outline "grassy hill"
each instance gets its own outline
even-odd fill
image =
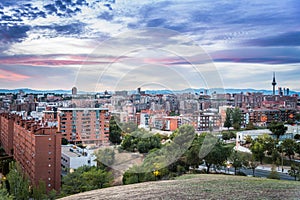
[[[300,181],[286,181],[238,176],[214,175],[200,174],[202,175],[186,175],[179,177],[175,180],[148,182],[138,184],[126,185],[91,191],[70,196],[60,199],[63,200],[76,200],[87,199],[100,200],[125,199],[129,200],[134,199],[172,199],[176,200],[179,199],[286,199],[300,199]]]

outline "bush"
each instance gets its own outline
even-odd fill
[[[280,176],[278,172],[276,171],[276,167],[272,167],[272,172],[271,170],[270,174],[266,177],[270,179],[275,179],[280,180]]]
[[[294,139],[299,140],[300,140],[300,134],[296,134],[294,137]]]

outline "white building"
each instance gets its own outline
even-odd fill
[[[92,150],[87,149],[83,149],[77,146],[73,145],[62,145],[61,156],[61,161],[62,169],[76,169],[80,167],[85,165],[90,166],[96,166],[97,164],[96,160],[96,156],[94,155],[94,151]]]
[[[237,142],[245,143],[246,141],[246,137],[249,136],[254,140],[255,139],[260,136],[264,135],[265,134],[271,135],[273,133],[268,129],[261,129],[257,130],[253,130],[241,131],[236,133],[236,138]]]
[[[142,128],[149,128],[149,119],[150,117],[148,113],[141,113],[140,116],[140,122],[139,127]]]
[[[293,138],[296,134],[300,134],[300,128],[299,124],[295,124],[297,125],[285,125],[288,129],[287,128],[286,134],[292,134],[293,136]]]

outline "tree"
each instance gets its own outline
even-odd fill
[[[291,166],[291,168],[288,172],[290,176],[294,177],[295,181],[300,178],[300,165],[299,163],[295,164],[297,163],[292,163]]]
[[[62,146],[63,145],[67,145],[68,144],[68,140],[66,138],[62,138],[61,141]]]
[[[29,190],[30,183],[28,178],[23,174],[21,168],[18,163],[12,162],[9,165],[9,172],[7,175],[7,180],[9,184],[9,188],[10,194],[14,196],[15,199],[29,199],[30,195]]]
[[[40,180],[38,185],[34,186],[33,185],[33,190],[32,195],[34,200],[42,200],[47,199],[46,189],[46,185],[44,181]]]
[[[57,191],[53,189],[52,190],[48,192],[48,199],[51,200],[55,200],[57,196]]]
[[[240,109],[237,107],[232,111],[232,124],[235,130],[239,130],[241,125],[242,119],[242,117]]]
[[[224,127],[228,128],[228,131],[229,129],[232,125],[231,117],[232,113],[232,110],[229,108],[227,108],[226,111],[226,116],[224,124]]]
[[[231,138],[230,137],[230,133],[228,132],[222,132],[222,139],[225,140],[230,140]]]
[[[218,166],[216,167],[222,166],[225,161],[229,157],[230,153],[230,149],[224,145],[220,142],[218,141],[211,151],[204,157],[206,168],[207,166],[207,171],[205,172],[209,173],[210,167],[213,165]]]
[[[268,127],[269,130],[275,135],[276,135],[277,140],[279,140],[280,136],[285,134],[285,133],[287,129],[282,122],[271,122],[271,123]]]
[[[274,148],[274,150],[273,150],[271,155],[272,161],[272,163],[276,165],[278,168],[279,166],[281,162],[280,163],[281,156],[278,150],[279,149]]]
[[[127,122],[129,123],[122,123],[121,128],[122,126],[122,130],[126,133],[130,133],[136,131],[138,128],[137,124],[132,122]]]
[[[244,158],[241,152],[239,152],[235,150],[231,153],[231,154],[229,158],[230,162],[231,160],[232,166],[233,166],[235,171],[235,175],[236,175],[237,169],[241,168],[242,167],[244,162]]]
[[[13,200],[14,199],[13,196],[9,195],[8,190],[7,192],[6,188],[2,187],[2,189],[0,186],[0,200]]]
[[[300,113],[297,113],[295,116],[295,120],[298,121],[300,121]]]
[[[114,117],[115,116],[112,116],[109,123],[109,139],[111,143],[116,144],[120,144],[122,140],[121,137],[122,130],[121,129],[117,123]]]
[[[81,176],[82,177],[82,181],[85,183],[83,189],[86,191],[103,188],[110,186],[111,181],[112,183],[113,177],[111,172],[106,172],[105,170],[97,169],[96,167],[92,167],[89,171],[84,172]]]
[[[295,151],[297,153],[300,155],[300,143],[297,142],[296,144]]]
[[[257,139],[264,145],[264,149],[267,154],[268,155],[272,155],[272,152],[277,149],[275,149],[276,145],[276,141],[269,135],[268,134],[264,134],[264,135],[258,137]]]
[[[289,160],[293,159],[292,158],[295,154],[295,152],[297,144],[293,139],[285,139],[281,144],[283,152],[285,152],[285,155],[288,156]]]
[[[185,161],[188,165],[189,166],[194,167],[192,168],[197,168],[202,162],[202,158],[199,157],[199,153],[205,137],[204,135],[199,135],[201,136],[196,135],[191,145],[187,151],[186,151],[184,155],[185,159]]]
[[[248,162],[248,166],[251,170],[252,168],[252,175],[255,176],[255,169],[258,167],[259,163],[255,161],[254,157],[252,155]]]
[[[161,146],[161,140],[159,134],[157,134],[153,135],[153,134],[149,132],[144,129],[139,129],[127,135],[124,138],[124,139],[121,144],[122,149],[133,152],[137,150],[141,153],[148,153],[151,149],[160,148]]]
[[[98,168],[93,166],[82,166],[77,169],[73,172],[68,174],[62,178],[62,183],[61,192],[63,196],[65,195],[69,195],[87,191],[91,190],[98,189],[110,186],[111,183],[113,179],[112,173]]]
[[[263,159],[265,156],[265,149],[264,144],[257,140],[254,140],[251,144],[250,149],[255,159],[255,160],[260,161],[261,165],[263,160]]]
[[[249,135],[248,134],[245,138],[246,145],[247,144],[251,144],[251,143],[253,140],[251,136]]]
[[[275,151],[276,143],[276,142],[272,137],[267,134],[263,134],[265,135],[260,136],[251,142],[250,149],[252,151],[254,158],[260,162],[262,165],[262,161],[265,156],[265,152],[268,155],[272,155],[273,151]]]
[[[257,129],[251,120],[246,126],[245,129],[248,130],[253,130]]]
[[[114,164],[115,158],[115,154],[114,150],[109,148],[104,148],[106,149],[101,149],[97,151],[95,155],[96,155],[97,165],[99,168],[104,169],[107,167],[105,166],[112,166],[113,162]]]

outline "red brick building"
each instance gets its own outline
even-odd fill
[[[5,151],[8,155],[13,155],[13,141],[14,125],[15,115],[14,115],[7,113],[1,113],[0,118],[0,138],[1,144]]]
[[[62,132],[62,137],[66,138],[69,142],[81,142],[84,144],[103,145],[108,144],[109,140],[109,124],[110,116],[109,112],[107,108],[58,108],[58,131]]]
[[[1,127],[1,142],[8,154],[12,144],[14,158],[18,164],[19,163],[22,168],[24,173],[28,176],[32,184],[37,184],[41,180],[46,183],[47,192],[53,189],[60,191],[61,179],[61,133],[57,132],[57,127],[48,127],[44,124],[30,120],[24,120],[19,116],[5,113],[0,115]]]

